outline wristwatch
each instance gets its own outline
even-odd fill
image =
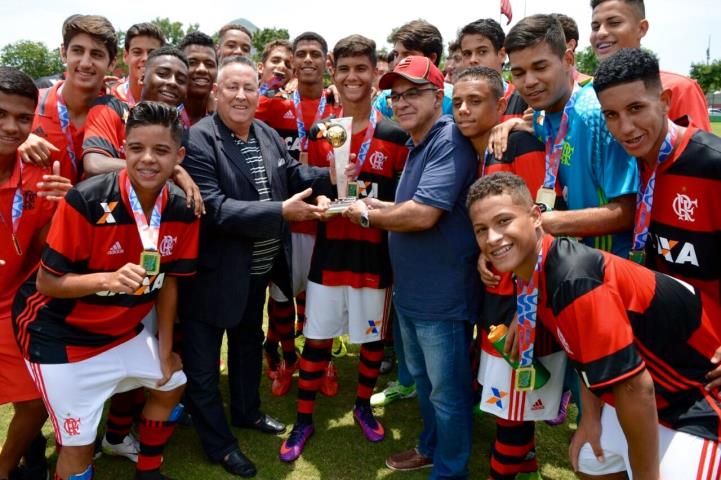
[[[370,226],[369,216],[368,213],[368,209],[366,209],[362,212],[361,213],[359,223],[363,228],[369,228]]]

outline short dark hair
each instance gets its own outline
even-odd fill
[[[437,67],[440,63],[444,48],[442,36],[438,28],[424,20],[419,19],[407,23],[392,32],[390,39],[392,43],[400,42],[407,50],[414,50],[422,52],[424,56],[429,58],[434,54],[436,54],[435,64]]]
[[[153,38],[157,39],[163,47],[166,42],[163,32],[156,24],[148,22],[144,22],[133,25],[126,32],[124,43],[124,47],[125,51],[129,51],[130,46],[132,39],[142,36]]]
[[[636,10],[639,15],[639,18],[642,19],[646,18],[644,0],[622,0],[627,4],[631,6]],[[595,9],[599,5],[609,0],[591,0],[590,4],[592,9]]]
[[[486,81],[490,88],[492,93],[497,100],[503,97],[504,91],[503,81],[500,73],[494,69],[482,66],[477,66],[464,69],[455,75],[455,85],[464,81],[477,80],[481,80]]]
[[[459,40],[455,40],[448,44],[448,52],[450,56],[453,52],[461,51],[460,50],[461,48]]]
[[[207,47],[214,49],[215,45],[213,39],[208,35],[202,32],[198,31],[194,31],[187,34],[181,39],[177,46],[178,50],[184,51],[188,46],[195,45]]]
[[[176,107],[167,105],[161,102],[151,101],[141,101],[131,108],[126,123],[125,132],[127,137],[132,129],[143,126],[156,125],[160,125],[169,129],[173,139],[179,147],[182,141],[183,127],[180,120],[180,115]]]
[[[295,37],[292,43],[292,52],[294,53],[298,46],[299,42],[304,41],[313,41],[319,43],[324,54],[327,55],[328,51],[328,45],[326,40],[319,34],[315,32],[308,31],[301,34]]]
[[[650,52],[633,48],[624,48],[602,61],[599,66],[593,81],[593,88],[597,94],[613,86],[642,80],[647,89],[663,89],[660,77],[659,63],[656,57]]]
[[[377,65],[376,43],[373,40],[358,34],[353,34],[338,41],[334,47],[333,52],[333,62],[337,65],[338,60],[343,57],[364,56],[368,57],[373,67]]]
[[[287,49],[292,54],[292,48],[291,44],[288,40],[278,39],[267,43],[264,48],[261,57],[261,63],[267,61],[269,57],[273,50],[279,48],[283,48]]]
[[[253,38],[253,33],[249,29],[244,26],[239,24],[230,23],[223,26],[219,31],[218,37],[219,39],[219,43],[221,43],[224,36],[228,31],[233,30],[238,30],[244,32],[250,38],[251,42]]]
[[[38,89],[30,76],[18,69],[11,67],[2,66],[0,69],[0,92],[9,95],[15,95],[25,97],[31,99],[36,106],[38,99]]]
[[[257,72],[257,68],[256,64],[250,59],[245,56],[239,55],[235,55],[233,56],[225,57],[221,62],[219,67],[218,76],[220,76],[220,71],[226,66],[230,64],[239,63],[250,67]]]
[[[475,181],[470,188],[467,198],[466,204],[469,211],[473,204],[487,197],[509,194],[515,204],[523,206],[532,206],[534,203],[529,190],[525,182],[521,177],[509,172],[498,172],[483,177]]]
[[[559,13],[554,13],[550,14],[558,20],[562,27],[566,41],[575,40],[578,45],[579,37],[580,39],[579,33],[578,26],[575,20],[571,17],[567,15]]]
[[[182,51],[175,47],[169,46],[164,46],[159,48],[152,51],[148,56],[146,63],[146,68],[152,64],[158,57],[165,56],[173,56],[181,60],[182,63],[187,67],[189,67],[188,61],[186,56]]]
[[[97,15],[76,15],[69,16],[62,25],[63,49],[67,51],[68,46],[74,37],[80,34],[86,34],[94,38],[104,45],[109,55],[109,63],[112,63],[116,58],[118,46],[118,40],[116,32],[112,24],[107,18]]]
[[[485,18],[477,20],[466,25],[461,29],[458,35],[458,43],[460,44],[464,36],[467,35],[478,34],[488,39],[495,49],[496,53],[503,47],[506,36],[500,24],[496,21],[490,18]]]
[[[562,58],[567,50],[565,38],[561,24],[553,15],[538,14],[521,19],[510,31],[506,37],[505,42],[505,50],[509,55],[513,52],[532,47],[544,42],[548,44],[552,52]]]

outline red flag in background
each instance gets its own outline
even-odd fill
[[[500,6],[501,14],[506,16],[508,20],[507,25],[511,23],[512,17],[512,9],[511,5],[510,0],[501,0],[500,2]]]

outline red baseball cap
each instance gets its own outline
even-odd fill
[[[384,90],[390,89],[394,81],[398,78],[403,78],[413,83],[420,84],[429,83],[442,90],[444,87],[444,76],[428,57],[421,56],[407,56],[395,66],[394,70],[383,75],[379,82],[379,87]]]

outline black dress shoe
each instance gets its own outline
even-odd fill
[[[266,414],[261,414],[261,417],[256,421],[252,423],[235,423],[233,425],[241,428],[254,429],[264,433],[278,435],[284,433],[286,429],[286,425],[274,418]]]
[[[247,458],[240,450],[235,450],[227,455],[224,459],[219,462],[228,473],[246,478],[255,476],[257,472],[256,468],[252,461]]]

